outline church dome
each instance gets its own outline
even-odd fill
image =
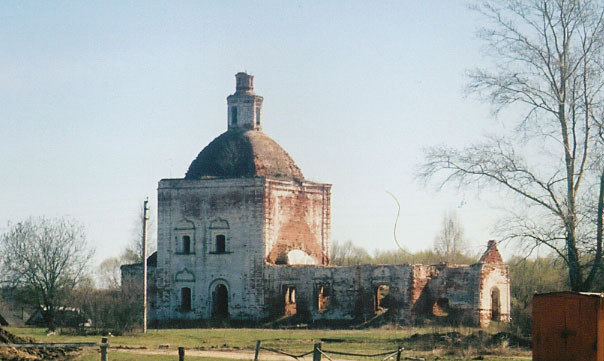
[[[200,152],[196,159],[192,162],[186,174],[184,179],[196,180],[217,177],[228,178],[251,177],[266,177],[296,179],[303,179],[302,173],[291,158],[279,144],[259,130],[230,129],[216,138]]]

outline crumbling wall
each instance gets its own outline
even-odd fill
[[[409,284],[410,288],[409,292],[410,296],[410,301],[411,311],[416,315],[430,314],[434,299],[429,287],[427,287],[432,278],[438,276],[438,271],[435,267],[427,265],[416,264],[412,266],[411,271]]]
[[[365,265],[346,267],[328,266],[266,266],[265,303],[268,307],[268,313],[271,318],[294,315],[309,322],[321,320],[366,321],[379,314],[386,313],[389,319],[404,324],[413,324],[423,319],[430,319],[452,324],[462,324],[486,326],[483,317],[487,313],[491,317],[491,306],[483,300],[487,292],[486,288],[496,287],[504,291],[509,285],[509,276],[504,272],[507,266],[478,264],[470,265]],[[501,321],[509,321],[509,298],[501,296]],[[292,300],[287,296],[295,289],[295,305],[288,304]],[[385,290],[386,295],[381,294]]]
[[[491,240],[487,243],[487,248],[479,260],[480,267],[479,298],[477,304],[479,323],[481,327],[486,327],[493,321],[498,321],[509,322],[510,318],[511,301],[510,296],[510,286],[509,267],[503,263],[503,260],[497,248],[497,241]]]
[[[131,293],[133,292],[142,295],[143,289],[143,281],[142,277],[143,273],[143,263],[137,263],[135,264],[123,265],[120,267],[121,275],[121,287],[124,292]],[[147,260],[147,304],[149,313],[151,316],[157,308],[157,298],[160,293],[156,283],[157,281],[157,268],[156,263],[157,257],[157,253],[153,253]]]
[[[493,321],[510,322],[510,316],[511,306],[509,268],[506,264],[481,264],[480,279],[479,298],[477,304],[479,316],[479,323],[480,327],[487,327]]]
[[[268,179],[266,183],[265,214],[266,262],[270,264],[315,264],[328,265],[328,260],[330,221],[330,185],[325,184]]]
[[[472,265],[443,265],[431,266],[434,273],[437,273],[437,277],[433,277],[429,283],[428,287],[432,296],[430,307],[427,311],[434,317],[441,318],[448,323],[455,324],[478,325],[478,305],[480,289],[480,264]]]
[[[276,266],[267,266],[266,299],[266,304],[270,306],[270,317],[277,318],[285,314],[285,291],[293,288],[296,292],[297,315],[308,321],[327,320],[354,320],[365,321],[376,315],[376,294],[380,285],[386,285],[389,289],[387,299],[383,301],[383,311],[393,312],[393,317],[404,320],[409,310],[409,284],[411,265],[386,265],[382,266],[366,265],[349,267],[317,266]]]

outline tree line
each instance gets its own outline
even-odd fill
[[[0,263],[0,290],[5,299],[5,303],[20,304],[31,312],[40,312],[47,328],[52,332],[59,326],[68,326],[82,330],[91,323],[95,329],[116,334],[131,330],[139,326],[142,319],[142,288],[135,285],[129,288],[122,288],[120,282],[120,265],[142,262],[139,243],[136,238],[125,248],[120,256],[104,260],[98,267],[93,267],[92,262],[94,252],[88,243],[82,226],[70,218],[49,218],[39,217],[26,220],[9,226],[8,231],[0,236],[0,251],[2,256]]]

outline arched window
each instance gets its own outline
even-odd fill
[[[491,320],[494,321],[500,321],[500,292],[498,288],[494,286],[491,290]]]
[[[209,227],[209,236],[207,240],[208,243],[207,246],[209,253],[214,254],[227,254],[231,253],[229,235],[229,224],[227,220],[220,218],[216,218],[211,221]],[[229,240],[229,243],[226,242]]]
[[[193,222],[185,218],[180,219],[182,220],[176,222],[173,231],[174,236],[173,241],[174,239],[173,245],[174,249],[173,250],[175,254],[190,254],[195,252],[195,226]]]
[[[182,251],[184,254],[188,254],[191,253],[191,241],[190,236],[186,235],[182,237]]]
[[[232,108],[231,106],[231,123],[234,125],[236,125],[238,121],[237,116],[237,107],[233,106]]]
[[[190,311],[191,309],[191,289],[188,287],[183,287],[185,288],[181,288],[181,311]]]
[[[261,115],[260,108],[258,108],[260,107],[256,108],[256,125],[259,126],[261,121],[260,117]]]
[[[319,283],[315,285],[315,296],[316,294],[315,302],[318,312],[322,313],[327,311],[329,306],[330,298],[330,283]]]
[[[284,286],[284,315],[287,316],[291,316],[296,314],[297,312],[296,297],[296,291],[294,286]]]
[[[226,239],[225,235],[221,234],[217,235],[216,236],[216,241],[215,239],[216,244],[215,245],[216,253],[225,253],[226,251]]]

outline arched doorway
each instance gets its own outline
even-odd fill
[[[228,318],[229,314],[228,303],[228,290],[224,284],[217,284],[214,288],[212,292],[212,318]]]
[[[491,290],[491,320],[494,321],[500,321],[500,292],[498,288],[494,286]]]

